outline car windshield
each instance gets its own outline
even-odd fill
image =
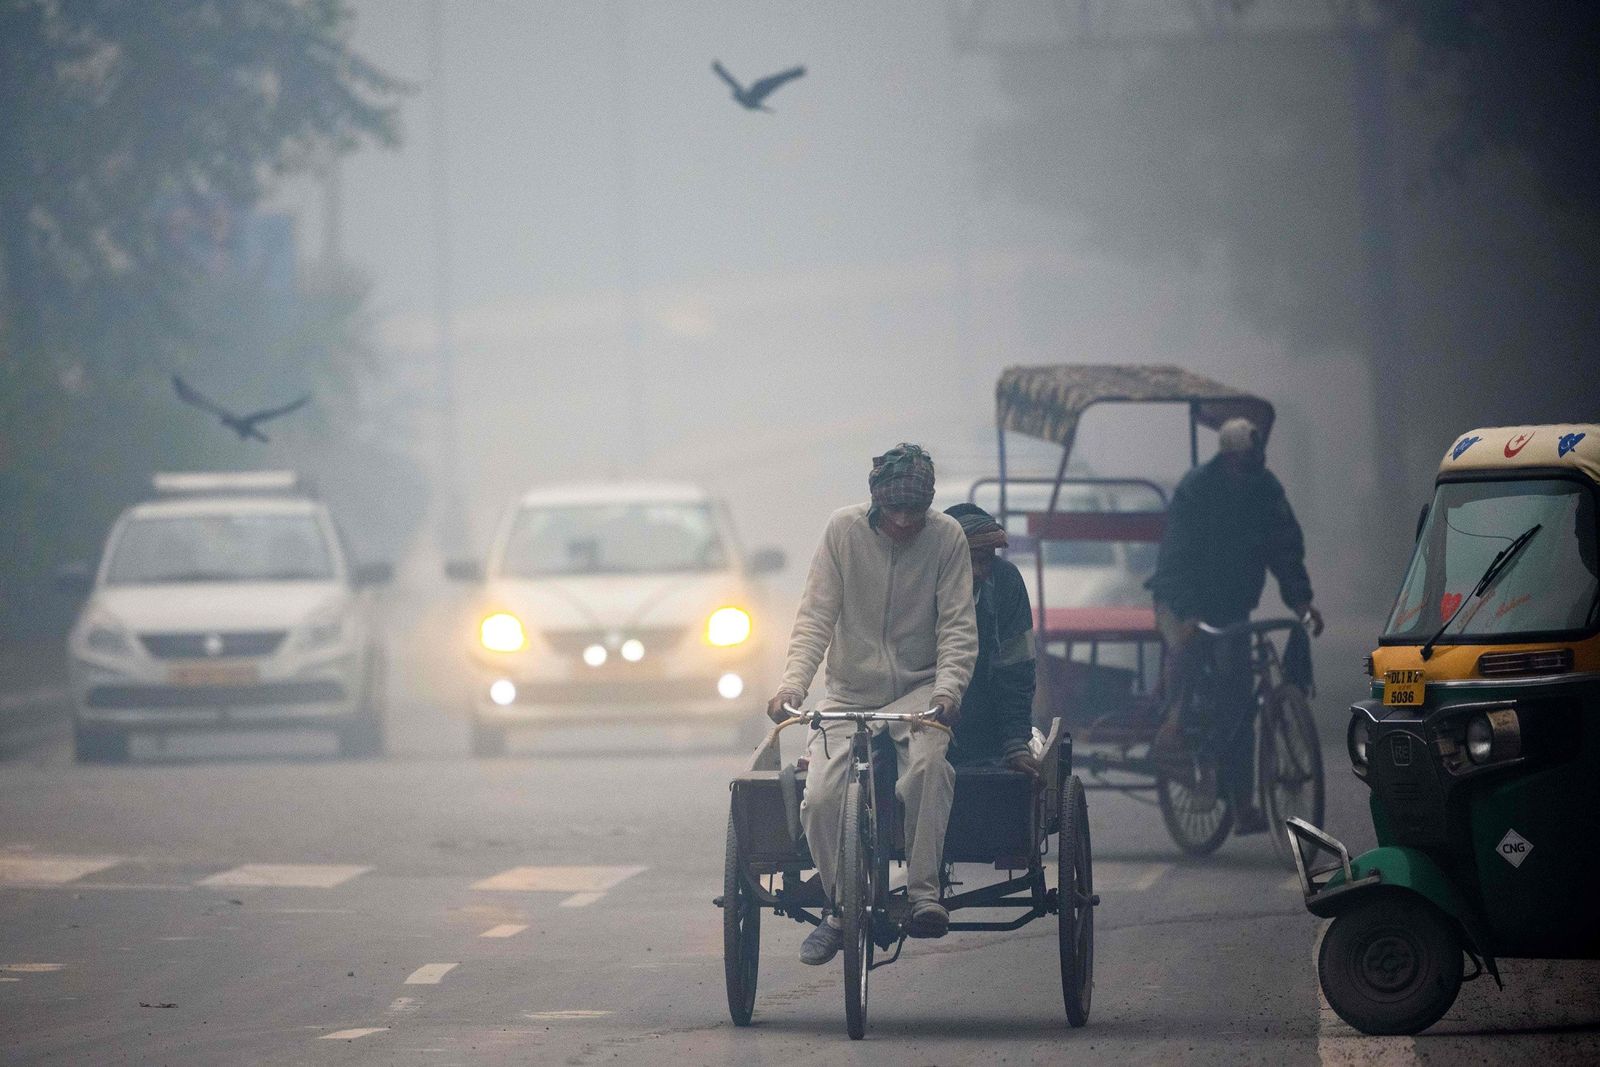
[[[176,517],[151,517],[130,521],[117,541],[106,577],[111,584],[267,581],[326,581],[334,578],[333,558],[326,534],[314,517],[309,515],[213,514]]]
[[[726,553],[709,505],[701,504],[661,503],[619,503],[615,504],[525,507],[516,515],[499,569],[504,576],[519,577],[589,574],[621,574],[710,571],[727,567]]]
[[[1562,479],[1454,482],[1440,485],[1423,527],[1407,577],[1383,635],[1391,643],[1427,641],[1459,607],[1462,611],[1442,637],[1443,642],[1583,630],[1593,625],[1600,589],[1596,553],[1596,515],[1593,490],[1581,483]],[[1499,552],[1536,524],[1540,528],[1478,598],[1462,607]]]

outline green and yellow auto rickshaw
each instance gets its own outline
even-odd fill
[[[1350,1025],[1369,1034],[1415,1034],[1442,1018],[1463,982],[1466,959],[1499,982],[1497,958],[1600,959],[1600,908],[1594,901],[1600,866],[1600,569],[1597,563],[1600,424],[1477,429],[1456,440],[1441,460],[1434,498],[1419,521],[1416,546],[1405,580],[1370,665],[1371,697],[1352,706],[1347,741],[1353,771],[1368,787],[1377,848],[1352,858],[1343,844],[1301,819],[1288,820],[1307,909],[1330,920],[1317,963],[1321,987],[1331,1007]]]

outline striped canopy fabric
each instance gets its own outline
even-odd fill
[[[996,386],[996,415],[998,427],[1059,444],[1070,453],[1081,413],[1097,403],[1182,403],[1192,405],[1197,423],[1214,430],[1231,417],[1247,417],[1260,428],[1264,442],[1270,433],[1275,414],[1271,402],[1172,365],[1061,364],[1057,365],[1011,367],[1004,371]]]

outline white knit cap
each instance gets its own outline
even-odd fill
[[[1260,433],[1256,425],[1244,417],[1235,417],[1224,422],[1219,430],[1219,452],[1245,452],[1258,448],[1260,444]]]

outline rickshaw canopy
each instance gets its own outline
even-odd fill
[[[1229,418],[1246,417],[1261,430],[1263,442],[1270,434],[1275,415],[1271,402],[1172,365],[1062,364],[1012,367],[1005,370],[996,385],[996,424],[1000,431],[1013,431],[1058,444],[1070,455],[1080,418],[1086,409],[1099,403],[1181,403],[1189,406],[1192,423],[1216,430]]]
[[[1512,470],[1530,468],[1571,469],[1596,482],[1600,482],[1600,424],[1554,424],[1479,428],[1462,435],[1452,443],[1441,459],[1439,473],[1444,476],[1458,470]]]

